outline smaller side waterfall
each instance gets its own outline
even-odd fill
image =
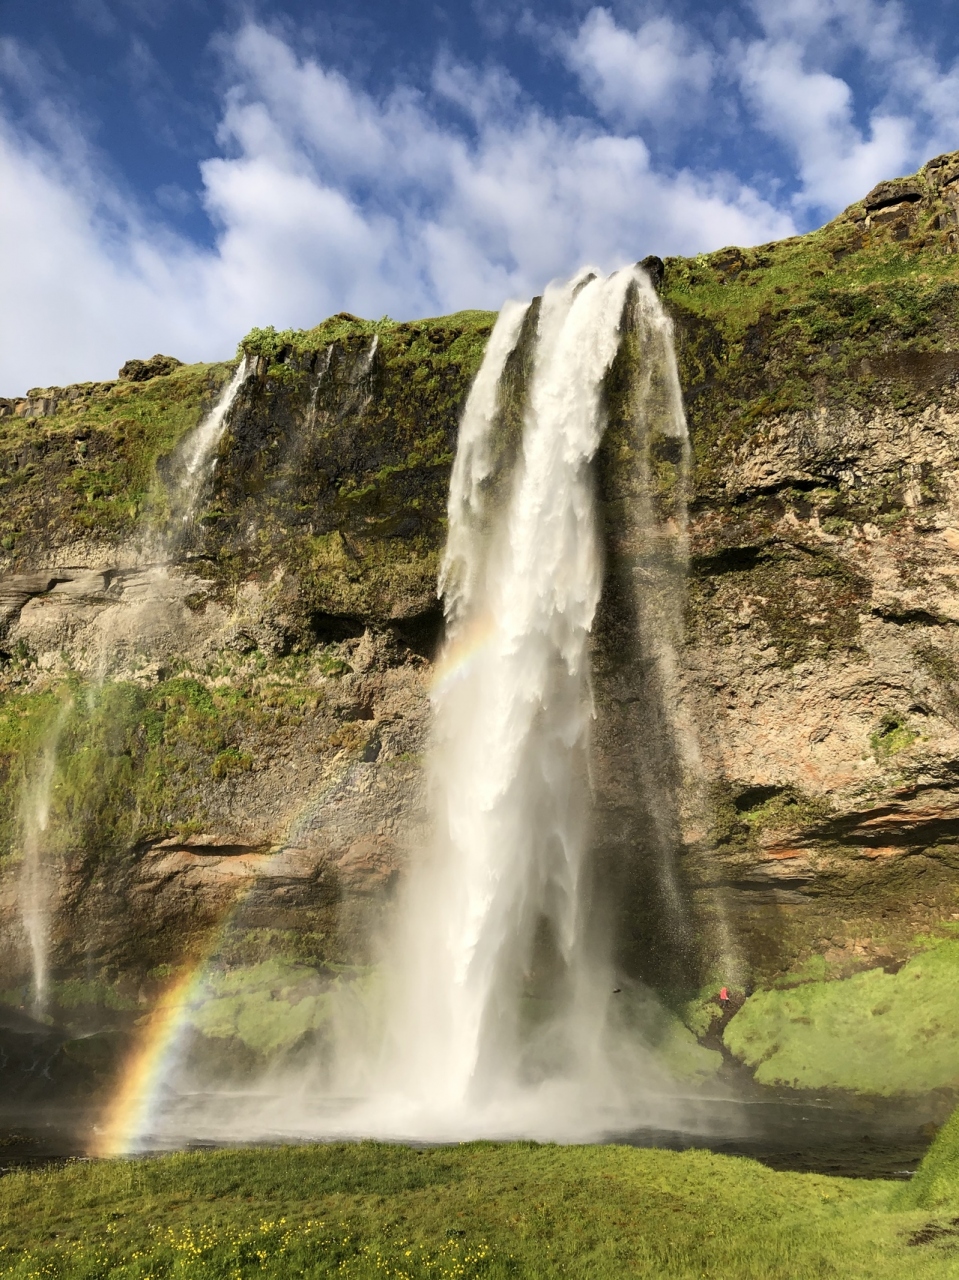
[[[179,488],[185,499],[184,505],[191,511],[195,508],[202,487],[208,476],[210,465],[226,424],[227,417],[238,392],[248,376],[248,359],[243,355],[232,378],[222,392],[213,408],[191,435],[185,448],[179,479]]]
[[[73,699],[64,700],[47,731],[38,755],[24,781],[19,811],[22,869],[19,884],[20,913],[29,948],[32,977],[31,1007],[36,1017],[46,1016],[49,997],[50,933],[57,900],[57,856],[50,830],[59,749],[74,707]],[[192,523],[215,466],[216,451],[235,400],[249,373],[249,363],[245,355],[214,405],[184,442],[170,488],[170,515],[163,527],[133,540],[126,553],[131,561],[146,557],[153,560],[151,598],[159,595],[159,585]],[[110,635],[103,634],[94,664],[98,685],[103,683],[110,655]]]
[[[250,371],[248,358],[243,355],[230,381],[223,389],[213,407],[186,440],[178,453],[168,489],[169,517],[161,527],[146,534],[146,545],[141,555],[152,560],[164,569],[174,557],[195,518],[198,505],[209,485],[216,460],[216,453],[234,402]]]
[[[31,1012],[40,1019],[46,1014],[49,980],[49,917],[55,889],[55,869],[51,865],[46,843],[57,751],[64,724],[72,708],[72,701],[62,704],[43,747],[37,771],[25,787],[21,805],[22,867],[19,888],[22,919],[29,946],[32,971],[32,991]]]

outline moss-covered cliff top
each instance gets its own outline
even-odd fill
[[[661,293],[677,324],[682,382],[696,445],[699,490],[709,490],[730,448],[747,443],[765,419],[826,404],[864,408],[884,402],[901,414],[917,413],[955,382],[959,369],[959,156],[958,152],[934,158],[914,176],[884,182],[826,226],[809,234],[747,249],[730,247],[691,259],[670,257],[664,265]]]
[[[959,378],[959,156],[958,152],[931,160],[914,176],[884,182],[826,226],[806,235],[747,249],[728,248],[693,258],[667,258],[658,284],[676,324],[681,373],[694,440],[699,495],[716,492],[729,451],[762,436],[763,424],[791,412],[832,404],[858,409],[884,404],[907,416],[942,398]],[[157,487],[157,468],[213,401],[234,363],[180,365],[156,356],[152,361],[130,361],[117,381],[32,389],[25,398],[0,400],[0,546],[11,568],[37,553],[53,532],[58,543],[94,533],[100,542],[126,538]],[[257,360],[257,378],[269,401],[307,396],[324,358],[376,349],[369,398],[391,397],[374,412],[385,432],[399,434],[396,458],[382,434],[359,433],[360,452],[369,444],[375,457],[346,460],[357,474],[335,476],[339,498],[382,512],[398,469],[414,472],[424,459],[440,471],[451,462],[456,420],[495,317],[488,311],[467,311],[409,322],[364,320],[343,312],[308,330],[253,329],[238,349]],[[431,519],[443,517],[435,493],[430,493]]]
[[[236,361],[188,365],[160,356],[148,361],[128,361],[117,380],[31,389],[24,398],[0,399],[0,547],[9,568],[17,568],[51,548],[88,535],[106,543],[126,540],[160,494],[163,463],[187,432],[196,426],[236,367]],[[317,397],[310,397],[325,377],[326,426],[346,415],[356,428],[354,447],[344,450],[340,429],[341,474],[333,475],[339,497],[368,508],[386,501],[390,478],[425,464],[443,469],[441,513],[459,413],[496,314],[467,310],[450,316],[407,322],[367,321],[343,312],[306,331],[255,329],[240,342],[238,353],[254,359],[261,414],[258,439],[246,439],[247,453],[270,447],[269,416],[277,413],[317,428]],[[269,460],[288,474],[291,449],[285,439],[285,457]],[[284,423],[284,438],[297,423]],[[342,393],[339,409],[330,402]]]

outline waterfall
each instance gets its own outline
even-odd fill
[[[29,947],[32,972],[32,989],[31,1012],[40,1020],[46,1013],[49,979],[49,918],[53,894],[52,873],[45,839],[48,826],[58,743],[72,705],[70,700],[61,705],[53,725],[44,742],[36,775],[25,785],[20,816],[22,859],[19,893],[22,920]]]
[[[547,289],[539,306],[517,458],[496,503],[490,503],[497,432],[501,430],[504,371],[524,328],[527,307],[508,303],[499,316],[463,415],[450,489],[448,538],[440,578],[448,631],[432,694],[433,736],[429,782],[435,829],[434,845],[415,862],[387,963],[395,972],[389,991],[390,1025],[386,1048],[373,1073],[361,1072],[374,1099],[374,1130],[431,1137],[536,1131],[554,1136],[581,1122],[594,1132],[599,1112],[634,1107],[637,1086],[654,1086],[658,1074],[642,1038],[623,1031],[609,1004],[620,993],[611,949],[596,938],[588,862],[591,812],[592,634],[604,581],[594,462],[606,425],[604,382],[621,345],[627,305],[639,312],[639,343],[637,413],[649,410],[656,375],[674,389],[658,427],[685,443],[686,434],[666,319],[643,272],[626,268],[606,278],[589,271]]]
[[[46,1016],[49,993],[51,922],[56,910],[57,890],[55,855],[50,847],[49,830],[58,753],[74,704],[69,700],[63,702],[46,734],[33,773],[26,778],[21,797],[19,817],[22,863],[18,894],[21,919],[28,944],[31,964],[32,1009],[36,1017]],[[170,516],[159,533],[154,532],[139,546],[132,542],[127,553],[131,559],[141,559],[147,550],[154,563],[149,594],[153,598],[194,518],[213,471],[217,449],[234,402],[249,373],[249,361],[244,355],[231,379],[218,396],[214,406],[187,437],[179,453],[170,490]],[[95,667],[97,688],[103,683],[110,654],[110,634],[102,635]]]
[[[232,377],[221,392],[211,410],[187,438],[175,461],[174,471],[169,488],[170,513],[167,522],[158,530],[154,530],[147,544],[149,556],[163,570],[170,564],[194,520],[199,502],[208,488],[216,462],[216,455],[233,403],[250,373],[248,356],[243,355]]]
[[[680,801],[672,782],[695,763],[694,741],[676,713],[686,544],[685,483],[689,451],[669,322],[644,271],[629,267],[605,278],[592,270],[550,287],[532,304],[507,303],[498,317],[463,411],[448,500],[448,534],[438,580],[448,628],[432,686],[432,734],[426,780],[433,836],[415,851],[375,979],[339,984],[329,993],[330,1039],[310,1064],[280,1062],[239,1102],[229,1090],[205,1089],[182,1053],[162,1085],[147,1141],[363,1136],[445,1142],[483,1136],[586,1140],[669,1124],[690,1113],[676,1095],[669,1055],[704,1053],[624,955],[616,931],[633,923],[617,898],[647,880],[679,920],[684,905],[665,806]],[[610,639],[596,625],[617,577],[625,578],[626,620],[619,662],[647,673],[626,692],[639,688],[671,758],[648,788],[634,766],[660,771],[654,750],[627,750],[652,836],[650,864],[624,877],[618,864],[647,856],[640,840],[615,847],[612,866],[598,846],[597,774],[609,763],[593,736],[611,717],[593,702],[598,663]],[[620,524],[627,528],[626,548],[609,535]],[[615,564],[603,563],[608,542]]]
[[[525,303],[507,302],[498,316],[488,343],[484,359],[471,388],[460,424],[457,449],[452,470],[448,506],[448,536],[440,571],[439,592],[444,602],[448,626],[455,629],[467,611],[477,588],[484,547],[485,493],[494,468],[491,438],[498,417],[500,398],[500,383],[508,359],[515,348],[528,309]]]
[[[433,787],[438,846],[435,858],[410,893],[407,996],[400,1006],[407,1079],[427,1097],[453,1107],[543,1064],[523,1063],[523,1004],[536,1000],[537,966],[549,969],[544,1000],[561,1006],[552,1018],[555,1037],[576,1004],[584,923],[580,893],[588,796],[587,754],[592,707],[588,658],[589,637],[603,581],[590,466],[602,436],[601,383],[619,345],[619,326],[632,273],[624,270],[606,280],[588,274],[546,290],[542,303],[519,464],[506,505],[487,531],[476,518],[477,492],[492,414],[467,411],[461,445],[465,463],[453,480],[444,586],[451,638],[434,692]],[[515,312],[505,311],[500,324],[505,336],[517,328]],[[501,353],[493,343],[490,357],[494,369]]]

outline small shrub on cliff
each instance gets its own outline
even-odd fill
[[[252,755],[235,747],[228,747],[218,753],[211,767],[211,774],[216,779],[222,779],[238,773],[250,772],[254,763]]]

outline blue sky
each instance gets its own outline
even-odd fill
[[[122,360],[163,350],[187,360],[225,357],[252,324],[309,326],[336,310],[408,318],[527,296],[588,261],[606,270],[649,253],[697,253],[731,243],[757,243],[817,226],[884,178],[913,170],[935,153],[959,148],[959,20],[946,0],[907,5],[878,0],[745,0],[737,4],[610,2],[503,3],[499,0],[219,3],[197,0],[4,0],[0,10],[0,288],[5,301],[0,339],[0,394],[20,394],[27,386],[113,376]]]

